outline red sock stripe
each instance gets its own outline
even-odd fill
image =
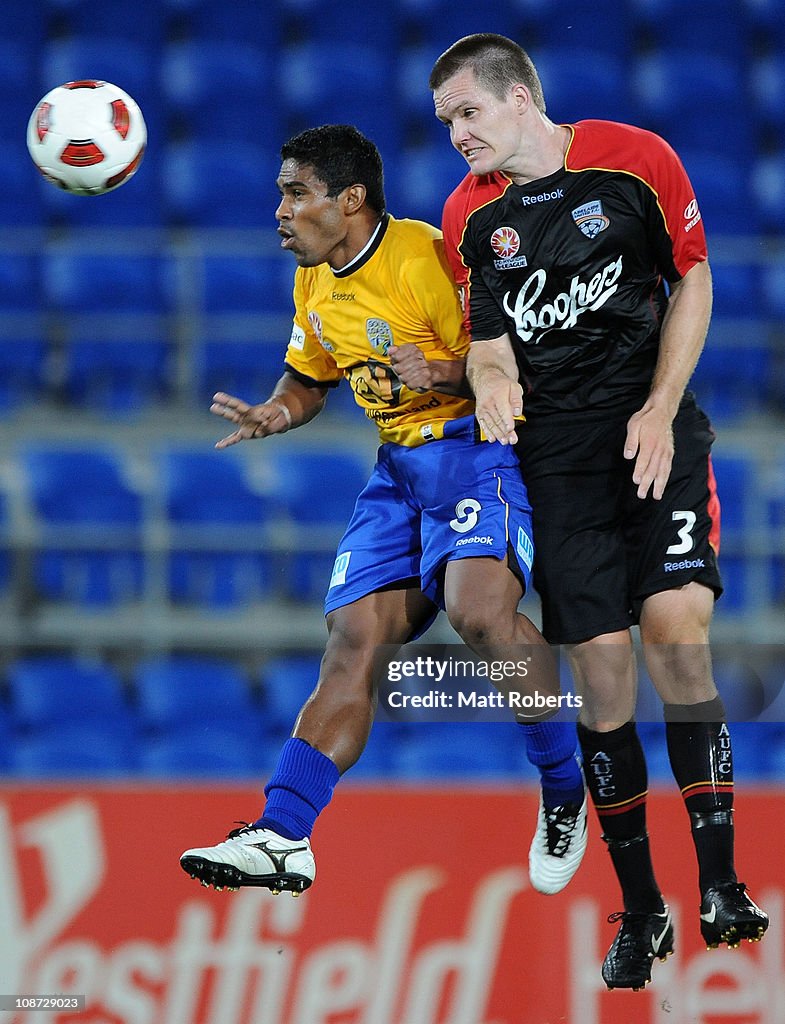
[[[692,784],[686,787],[681,790],[682,795],[685,799],[692,796],[708,794],[729,793],[733,793],[733,782],[726,783],[705,781]]]
[[[620,803],[600,806],[595,805],[598,816],[602,817],[613,816],[625,813],[641,806],[645,803],[649,791],[644,791],[629,799]]]

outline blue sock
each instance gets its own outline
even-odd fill
[[[557,722],[542,722],[523,725],[528,760],[540,771],[543,800],[546,808],[550,809],[569,802],[581,804],[584,798],[585,784],[578,753],[576,729],[572,724]]]
[[[288,839],[300,839],[311,835],[317,816],[331,800],[334,788],[340,776],[340,772],[333,761],[301,739],[290,737],[283,746],[275,769],[264,791],[267,799],[262,817],[252,824],[255,828],[269,828]]]

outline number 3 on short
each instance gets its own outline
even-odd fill
[[[452,519],[449,524],[452,529],[461,534],[466,533],[474,529],[478,522],[478,514],[482,507],[478,500],[471,498],[463,498],[455,505],[455,518]]]
[[[675,522],[683,521],[684,525],[678,531],[679,542],[671,545],[667,549],[667,555],[673,555],[684,554],[692,550],[694,544],[694,540],[691,533],[696,521],[696,514],[689,510],[674,511],[671,519]]]

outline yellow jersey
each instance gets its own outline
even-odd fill
[[[397,220],[387,214],[363,251],[344,269],[335,271],[326,264],[296,270],[294,288],[295,319],[286,354],[286,368],[307,385],[335,386],[345,376],[353,390],[356,402],[378,427],[381,441],[413,447],[442,437],[445,422],[474,413],[472,400],[431,391],[415,392],[404,385],[392,369],[388,353],[390,345],[417,344],[427,360],[456,360],[465,358],[469,346],[457,290],[445,256],[441,232],[427,223],[413,220]]]

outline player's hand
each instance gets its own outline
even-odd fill
[[[420,348],[415,343],[408,343],[400,346],[390,345],[388,352],[392,368],[402,383],[412,390],[420,392],[430,390],[432,385],[432,373],[427,360]]]
[[[672,417],[665,409],[648,401],[628,422],[627,433],[624,448],[624,457],[629,460],[635,459],[632,478],[638,488],[637,495],[640,499],[645,499],[651,490],[651,497],[660,501],[670,475],[674,452]]]
[[[257,405],[251,405],[240,399],[220,392],[214,395],[209,411],[236,424],[238,429],[217,442],[215,448],[223,449],[242,441],[285,432],[291,425],[291,416],[282,402],[274,399]]]
[[[523,407],[523,393],[521,385],[503,374],[495,373],[475,378],[476,409],[475,415],[487,440],[491,442],[498,441],[503,445],[517,443],[518,438],[515,428],[515,418],[522,415]]]

